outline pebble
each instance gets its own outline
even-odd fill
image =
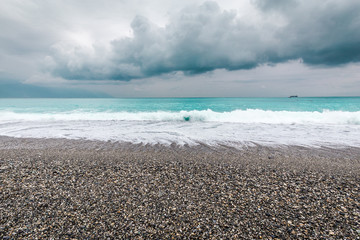
[[[360,163],[357,150],[352,149],[345,152],[314,150],[257,147],[240,150],[204,147],[146,146],[106,143],[54,141],[28,140],[35,148],[0,149],[0,207],[0,239],[174,239],[305,239],[357,239],[360,234],[359,198],[360,194]],[[263,160],[275,153],[277,158],[272,161]],[[43,148],[47,144],[52,147]]]

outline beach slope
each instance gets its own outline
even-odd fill
[[[276,147],[255,146],[238,149],[223,146],[213,147],[202,145],[192,147],[136,145],[132,144],[58,139],[20,139],[0,137],[0,236],[4,239],[50,239],[114,239],[218,239],[222,238],[237,239],[297,239],[301,238],[320,239],[355,239],[360,237],[360,148],[341,149],[292,147],[288,146]]]

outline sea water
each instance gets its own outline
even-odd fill
[[[325,146],[351,146],[360,147],[360,97],[321,97],[317,98],[138,98],[120,99],[116,98],[98,99],[0,99],[0,135],[15,137],[84,139],[107,141],[114,141],[149,144],[185,144],[194,145],[198,144],[242,146],[246,144],[280,145]]]

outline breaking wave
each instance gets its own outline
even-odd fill
[[[112,121],[134,121],[179,122],[204,122],[255,123],[278,124],[341,124],[360,125],[360,111],[355,112],[335,111],[325,110],[321,112],[316,111],[312,112],[303,111],[299,112],[293,111],[275,111],[255,109],[241,110],[236,110],[228,112],[216,112],[209,109],[200,111],[197,110],[173,112],[167,111],[145,112],[93,112],[77,110],[78,111],[65,112],[43,113],[23,113],[8,111],[0,111],[0,122],[27,121]]]

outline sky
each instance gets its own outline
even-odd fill
[[[360,96],[360,0],[314,0],[310,1],[290,0],[229,0],[215,1],[185,0],[179,1],[157,0],[148,1],[144,0],[56,0],[52,1],[34,0],[1,0],[0,13],[0,97],[285,97],[290,95],[309,96]]]

